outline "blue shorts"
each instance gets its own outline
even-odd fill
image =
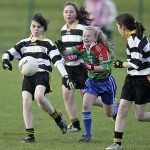
[[[84,90],[85,93],[89,93],[94,95],[98,97],[99,96],[101,96],[102,100],[103,103],[109,105],[113,104],[115,100],[116,92],[117,88],[115,80],[113,76],[109,76],[107,79],[101,80],[94,80],[89,78],[87,79],[85,85],[86,83],[86,86]]]

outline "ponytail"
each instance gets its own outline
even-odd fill
[[[112,59],[113,59],[115,55],[113,49],[114,48],[112,44],[112,43],[102,31],[103,30],[98,29],[100,28],[95,27],[98,33],[97,43],[98,42],[99,42],[106,48],[110,55]]]
[[[123,25],[125,27],[129,30],[131,31],[136,30],[136,35],[140,40],[143,36],[143,34],[145,30],[144,25],[143,27],[142,23],[139,22],[135,20],[135,19],[131,14],[127,13],[122,13],[124,14],[119,14],[116,18],[116,23],[120,25],[121,27]]]
[[[143,34],[145,30],[144,26],[139,22],[137,21],[135,21],[136,30],[136,34],[139,39],[142,39],[143,35]]]

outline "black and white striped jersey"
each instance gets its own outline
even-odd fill
[[[83,43],[82,40],[83,29],[85,28],[85,25],[83,25],[79,23],[80,24],[78,24],[73,28],[72,28],[69,30],[67,30],[67,24],[64,25],[61,30],[61,34],[62,40],[64,43],[67,49],[67,47],[69,47],[73,46],[80,45]],[[75,66],[73,65],[78,65],[82,62],[83,64],[83,60],[80,58],[81,59],[76,59],[78,60],[74,61],[67,63],[67,65],[71,65]]]
[[[128,63],[134,68],[128,68],[127,71],[128,74],[133,76],[136,75],[150,75],[150,44],[146,36],[144,34],[142,39],[139,39],[135,34],[131,34],[131,36],[126,40],[128,41],[127,44],[127,50],[126,48],[127,55],[127,59]]]
[[[61,60],[61,56],[58,50],[51,40],[46,38],[47,37],[41,37],[34,41],[33,41],[30,36],[29,38],[24,39],[17,43],[15,46],[8,50],[3,54],[2,59],[6,59],[10,60],[17,59],[21,60],[20,59],[26,56],[31,56],[37,59],[38,61],[39,67],[38,72],[44,72],[42,71],[50,72],[52,71],[51,62],[55,65],[53,66],[57,66],[57,65]]]
[[[62,40],[65,44],[68,48],[69,47],[77,45],[81,45],[82,43],[82,39],[83,29],[86,27],[83,25],[79,24],[75,27],[77,28],[70,29],[72,30],[67,31],[67,25],[64,25],[61,30],[61,34]]]

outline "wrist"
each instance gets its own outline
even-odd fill
[[[85,64],[87,63],[84,64],[86,69],[90,71],[94,71],[94,65],[90,64]]]
[[[91,71],[94,71],[94,65],[91,65]]]

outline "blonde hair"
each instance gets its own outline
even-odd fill
[[[112,43],[107,37],[98,27],[90,26],[86,26],[85,28],[86,30],[90,30],[94,31],[94,34],[97,40],[97,42],[102,44],[107,50],[112,58],[115,56],[113,49],[113,47]]]

